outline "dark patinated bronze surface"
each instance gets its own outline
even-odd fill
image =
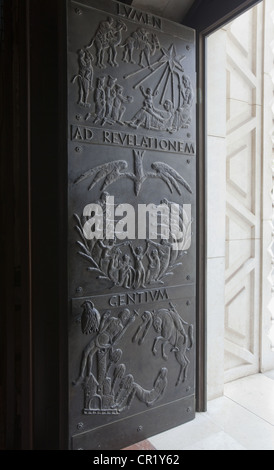
[[[68,146],[69,189],[68,193],[69,317],[69,443],[70,449],[118,449],[195,418],[195,336],[196,248],[196,199],[195,42],[194,31],[123,4],[104,0],[67,1],[68,29]],[[147,205],[164,206],[169,216],[154,215],[154,233],[145,230],[146,218],[139,216]],[[171,220],[175,204],[181,233],[180,246],[176,245]],[[101,233],[100,239],[91,239],[95,229]]]

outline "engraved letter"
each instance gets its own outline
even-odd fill
[[[73,125],[72,130],[72,140],[83,140],[83,136],[81,132],[81,128],[80,127],[76,127],[76,129]]]
[[[93,131],[89,128],[84,128],[84,137],[85,141],[91,141],[93,138]]]
[[[190,144],[186,143],[185,152],[189,154],[195,154],[195,150],[193,144]]]
[[[104,143],[108,143],[111,144],[111,132],[107,131],[104,131],[103,134],[103,141]]]
[[[117,295],[115,295],[109,299],[109,302],[110,306],[114,307],[118,307],[118,299]]]
[[[169,298],[168,294],[167,289],[163,290],[160,290],[159,292],[158,301],[161,297],[162,299],[163,300],[168,300]]]

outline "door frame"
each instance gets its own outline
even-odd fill
[[[58,127],[53,119],[39,124],[39,107],[37,101],[41,97],[42,85],[37,74],[43,72],[43,60],[49,47],[54,56],[46,75],[52,89],[58,90],[58,61],[60,57],[56,43],[58,32],[62,31],[62,14],[64,0],[49,0],[45,3],[32,0],[4,0],[5,36],[5,51],[1,51],[1,64],[5,72],[0,79],[5,100],[1,117],[4,123],[4,131],[1,136],[1,183],[4,204],[1,204],[1,219],[5,221],[3,229],[3,240],[4,264],[1,274],[1,297],[3,301],[4,313],[1,318],[1,368],[5,414],[4,444],[6,448],[32,449],[50,445],[47,441],[54,442],[54,448],[66,448],[66,443],[62,439],[66,426],[67,404],[62,398],[63,394],[64,372],[62,351],[66,349],[62,333],[63,318],[60,312],[65,310],[60,302],[58,288],[65,289],[64,279],[59,278],[57,285],[53,284],[58,278],[58,265],[66,261],[66,255],[60,256],[58,248],[62,246],[62,234],[65,228],[60,225],[60,207],[64,208],[66,197],[53,187],[53,195],[59,202],[51,212],[40,191],[41,167],[37,162],[37,155],[43,155],[46,166],[43,170],[52,179],[51,168],[58,155],[63,155],[57,133]],[[197,317],[197,412],[207,411],[206,323],[206,178],[206,46],[206,37],[262,0],[231,0],[225,3],[218,0],[197,0],[182,23],[197,30],[197,80],[198,98],[197,102],[198,154],[198,246]],[[56,256],[56,274],[52,269],[52,259],[45,259],[45,267],[42,273],[37,236],[41,245],[56,242],[52,257]],[[48,359],[44,345],[45,338],[51,341],[51,353],[59,356],[54,365],[54,373],[41,367]],[[43,226],[44,217],[43,208],[59,229],[48,240]],[[17,399],[15,395],[16,380],[20,386],[21,414],[20,435],[18,440],[18,424],[16,420]],[[55,91],[54,99],[50,94],[49,105],[51,116],[58,116],[58,104]],[[51,137],[51,151],[48,155],[42,144],[45,128]],[[47,422],[43,422],[40,408],[46,405],[49,397],[54,405],[48,409]],[[20,271],[16,270],[14,253],[20,247]],[[41,20],[50,33],[50,43],[39,28]],[[60,161],[56,166],[60,176],[65,169],[64,161]],[[55,331],[51,328],[57,311],[59,315]],[[14,215],[21,213],[20,221],[14,226]],[[19,333],[19,343],[15,344],[14,327]],[[20,310],[15,314],[18,291]],[[36,49],[39,64],[32,60]],[[18,353],[21,357],[19,363],[15,363]],[[43,190],[47,187],[44,175]],[[58,181],[58,189],[62,187],[62,181]],[[57,184],[58,179],[54,175],[53,182]],[[10,196],[16,191],[16,200]],[[124,3],[131,4],[132,0],[125,0]],[[15,29],[17,41],[13,42]],[[16,132],[20,121],[20,133]],[[44,297],[45,288],[49,295]],[[35,37],[40,42],[35,45]],[[35,209],[40,203],[40,211]],[[63,135],[63,128],[58,132]]]
[[[220,0],[196,0],[184,20],[184,25],[194,28],[197,32],[197,152],[198,157],[197,176],[197,186],[198,190],[197,199],[198,220],[197,229],[198,244],[197,263],[197,271],[198,275],[197,288],[197,365],[196,388],[196,404],[197,412],[203,412],[207,411],[207,205],[206,201],[207,187],[207,123],[206,119],[207,109],[207,95],[206,91],[207,87],[206,65],[207,57],[207,37],[219,29],[262,1],[263,0],[232,0],[229,2],[220,2]]]

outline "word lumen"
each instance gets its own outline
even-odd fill
[[[161,18],[155,16],[141,11],[136,10],[136,9],[129,6],[118,3],[117,6],[117,12],[119,16],[126,18],[140,24],[147,25],[159,30],[162,30],[162,22]]]

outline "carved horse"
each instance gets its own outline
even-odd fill
[[[143,329],[142,337],[139,338],[138,345],[142,344],[151,326],[152,326],[158,335],[155,339],[152,350],[153,354],[157,354],[157,347],[158,342],[162,341],[162,356],[164,360],[169,360],[165,350],[167,345],[172,346],[171,352],[174,352],[177,361],[180,365],[180,372],[177,380],[176,387],[187,379],[190,362],[187,354],[193,348],[193,326],[185,322],[179,315],[175,308],[170,303],[170,309],[161,309],[155,312],[145,312],[142,317],[144,323],[139,327],[132,341],[136,342]],[[188,331],[186,333],[186,327],[188,327]]]

